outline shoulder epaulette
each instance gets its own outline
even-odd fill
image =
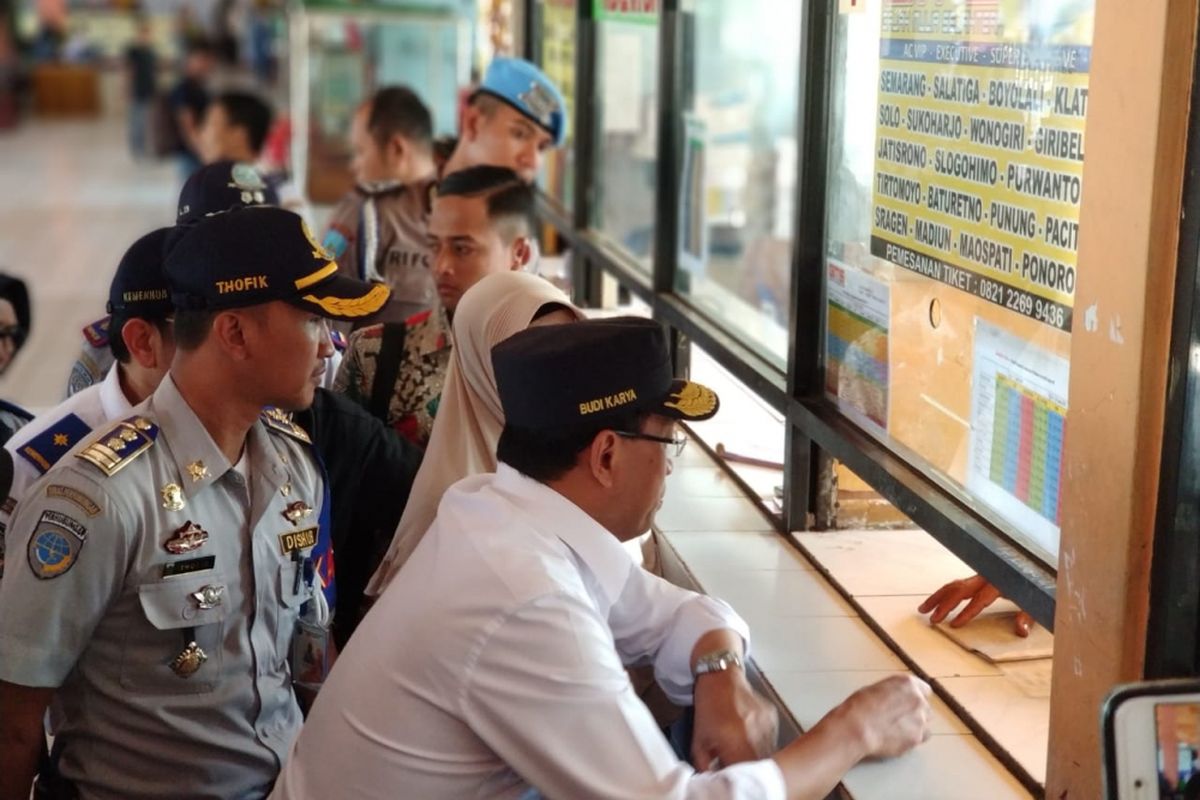
[[[283,433],[307,444],[311,444],[311,439],[307,432],[293,421],[291,414],[276,408],[268,408],[263,410],[260,418],[264,425],[273,430]]]
[[[40,474],[44,474],[76,444],[91,432],[91,427],[75,414],[70,413],[54,423],[18,449],[17,453],[32,465]]]
[[[108,476],[112,476],[130,463],[154,444],[159,428],[143,416],[134,416],[120,422],[100,434],[89,444],[76,454],[77,457],[94,465]]]
[[[94,322],[83,328],[82,332],[85,339],[90,345],[96,348],[103,348],[109,346],[109,329],[111,321],[111,317],[107,316],[102,319]]]

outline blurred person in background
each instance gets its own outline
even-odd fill
[[[148,155],[146,138],[149,127],[149,114],[157,89],[157,74],[158,64],[149,19],[139,16],[137,23],[137,37],[125,51],[125,58],[128,96],[128,139],[131,155],[137,160]]]
[[[432,154],[433,121],[429,110],[414,91],[404,86],[391,86],[380,89],[355,112],[351,128],[352,160],[355,188],[336,207],[322,244],[337,258],[341,271],[356,278],[383,283],[393,290],[392,299],[380,321],[399,322],[432,306],[435,294],[426,230],[429,193],[437,177]]]
[[[183,74],[180,80],[172,89],[167,99],[173,125],[176,143],[175,154],[182,180],[186,180],[201,164],[200,130],[210,98],[207,82],[215,66],[214,50],[206,41],[196,40],[189,43],[184,57]]]
[[[273,120],[273,113],[269,105],[257,96],[246,92],[228,91],[217,95],[207,107],[198,137],[199,153],[204,163],[209,164],[222,160],[253,163],[258,161]]]

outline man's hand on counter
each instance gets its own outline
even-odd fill
[[[1000,591],[978,574],[969,578],[952,581],[936,591],[919,606],[918,611],[923,614],[932,612],[930,621],[934,624],[939,624],[964,601],[969,601],[964,609],[954,617],[949,626],[959,629],[973,620],[984,610],[1000,598]],[[1024,611],[1018,611],[1014,623],[1014,634],[1023,638],[1029,635],[1033,622],[1032,617]]]

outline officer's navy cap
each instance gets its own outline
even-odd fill
[[[293,212],[269,206],[243,208],[205,218],[186,231],[170,249],[165,265],[174,305],[179,310],[213,311],[245,307],[282,300],[330,319],[355,321],[375,313],[386,304],[391,291],[383,284],[373,284],[340,275],[337,263],[316,239],[302,218]]]
[[[534,327],[519,332],[495,347],[492,352],[493,367],[506,424],[533,431],[551,431],[597,425],[632,412],[652,413],[683,421],[701,421],[714,416],[720,403],[714,391],[700,384],[674,378],[664,327],[654,321],[636,317],[618,317],[559,325]]]
[[[169,286],[164,270],[165,250],[173,228],[161,228],[141,237],[128,249],[120,261],[110,287],[106,313],[139,318],[157,318],[169,316],[172,310]]]
[[[267,184],[254,166],[248,163],[223,160],[198,168],[186,181],[179,197],[177,223],[185,225],[192,224],[208,216],[253,205],[279,205],[278,197],[275,191]]]
[[[497,57],[492,60],[477,91],[497,97],[545,129],[552,135],[555,146],[560,147],[565,143],[567,132],[566,105],[561,91],[538,67],[526,60],[508,57]]]

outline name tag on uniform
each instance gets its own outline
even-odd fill
[[[210,555],[177,561],[168,563],[163,566],[163,578],[167,578],[188,575],[213,569],[215,564],[215,556]]]
[[[316,545],[318,530],[317,526],[297,531],[278,534],[282,552],[286,556],[300,550],[311,548]]]

